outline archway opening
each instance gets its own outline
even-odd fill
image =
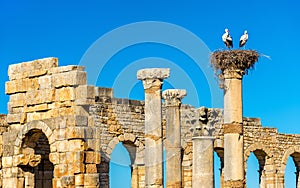
[[[24,182],[24,187],[45,188],[52,188],[52,184],[54,165],[49,161],[50,147],[47,137],[40,129],[32,129],[26,134],[22,141],[21,153],[26,159],[26,163],[18,165],[23,170]]]
[[[119,142],[115,147],[112,153],[111,153],[109,166],[110,188],[121,188],[119,187],[126,188],[131,188],[131,176],[132,172],[131,165],[131,160],[130,155],[127,148],[122,142]]]
[[[250,156],[248,157],[246,165],[247,165],[246,170],[246,183],[247,187],[265,187],[265,167],[267,154],[262,150],[258,149],[250,153]]]
[[[260,180],[259,171],[259,166],[258,161],[255,155],[251,152],[250,156],[248,158],[247,163],[246,180],[247,180],[246,183],[247,187],[259,187]]]
[[[222,148],[215,148],[214,157],[214,177],[215,187],[223,187],[224,177],[224,172],[223,174],[224,166],[224,149]]]
[[[300,188],[299,176],[300,166],[300,153],[292,153],[294,154],[290,155],[287,161],[284,176],[285,187],[293,187]]]

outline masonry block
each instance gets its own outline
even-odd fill
[[[84,161],[84,151],[68,151],[70,152],[66,152],[66,162],[69,163],[74,163],[78,162],[83,163]]]
[[[73,139],[75,140],[70,140],[68,141],[69,145],[69,151],[84,151],[87,146],[87,145],[83,140],[79,139]]]
[[[85,154],[85,163],[90,164],[100,164],[101,160],[101,156],[100,152],[90,151],[86,151]]]
[[[67,175],[68,175],[68,165],[66,164],[57,164],[59,165],[55,165],[54,168],[54,177],[61,177]]]
[[[95,186],[99,185],[99,175],[97,174],[84,174],[84,186]]]
[[[82,71],[69,71],[71,72],[66,72],[55,74],[53,74],[52,79],[53,86],[56,88],[71,86],[86,85],[87,81],[86,80],[86,72]]]
[[[76,174],[75,177],[75,185],[77,186],[84,185],[84,174]]]

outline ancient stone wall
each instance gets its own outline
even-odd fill
[[[8,115],[0,115],[0,187],[8,188],[23,187],[94,187],[109,188],[109,171],[110,155],[117,144],[121,142],[129,152],[131,163],[132,187],[137,188],[145,187],[145,114],[144,109],[145,105],[143,101],[114,98],[113,89],[88,86],[86,82],[86,73],[83,66],[70,66],[58,67],[58,62],[56,58],[48,58],[34,61],[11,65],[8,70],[9,80],[6,84],[6,92],[10,97],[8,105]],[[259,162],[260,182],[262,187],[284,187],[284,176],[286,163],[289,156],[293,157],[296,167],[300,169],[300,135],[292,134],[279,134],[276,128],[270,128],[262,127],[259,119],[251,118],[244,118],[243,127],[245,164],[251,152],[255,154]],[[197,108],[184,104],[180,106],[182,161],[182,188],[192,188],[193,166],[193,139],[192,131],[203,123],[213,131],[214,143],[214,150],[219,157],[214,160],[221,160],[221,187],[223,187],[224,147],[224,131],[222,109],[207,109],[203,115],[203,108]],[[162,130],[164,143],[166,138],[166,126],[167,120],[166,107],[163,103],[162,110]]]

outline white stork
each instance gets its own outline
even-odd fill
[[[246,29],[244,32],[244,33],[240,38],[239,47],[241,47],[245,45],[248,39],[248,34]]]
[[[231,37],[229,33],[229,31],[226,27],[225,32],[222,36],[222,39],[225,44],[229,49],[233,47],[233,42]]]

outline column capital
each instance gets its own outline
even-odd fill
[[[192,133],[192,137],[195,138],[209,138],[209,139],[213,138],[213,133],[215,129],[215,128],[208,125],[199,125],[201,126],[197,126],[190,128],[190,130]]]
[[[199,124],[195,126],[190,128],[190,130],[192,133],[192,137],[195,138],[205,137],[206,138],[211,138],[213,135],[213,131],[214,133],[215,128],[208,123],[208,109],[204,107],[200,107],[198,110],[199,116]]]
[[[138,79],[143,81],[144,90],[147,90],[151,88],[156,90],[160,89],[163,83],[162,80],[169,77],[170,73],[170,69],[168,68],[146,68],[148,69],[144,69],[138,70],[137,75],[137,77]]]
[[[245,73],[246,72],[240,69],[225,69],[222,74],[223,74],[224,79],[242,79],[242,78]]]
[[[186,90],[176,89],[167,89],[169,90],[165,90],[162,94],[162,96],[165,100],[165,105],[168,106],[179,106],[181,103],[181,99],[186,96],[187,93]]]

